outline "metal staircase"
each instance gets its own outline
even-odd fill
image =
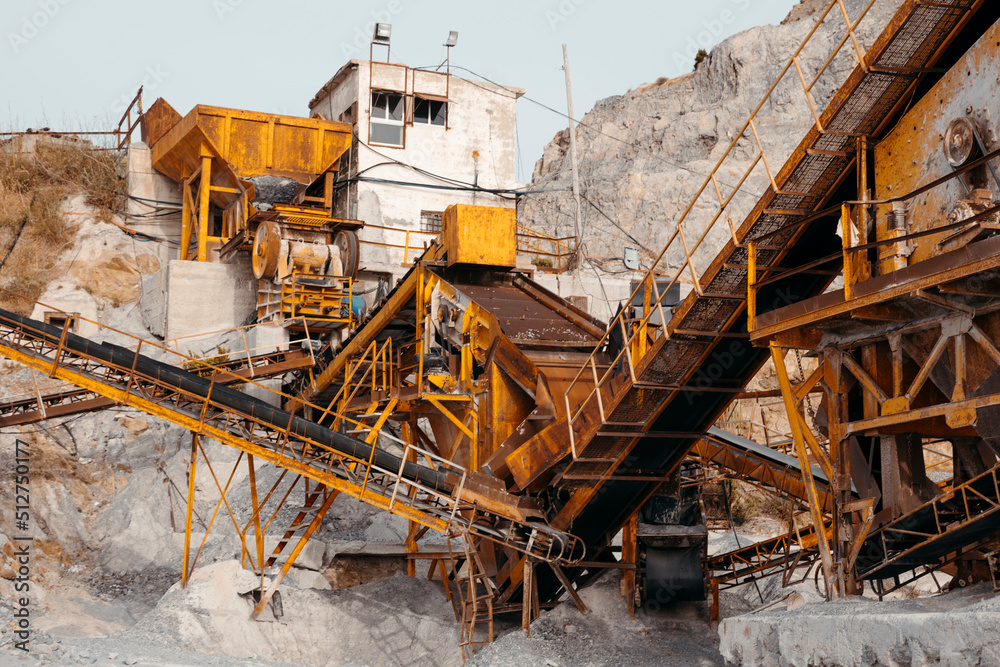
[[[905,0],[875,40],[867,46],[857,30],[876,1],[867,2],[856,16],[849,15],[841,1],[832,0],[745,124],[738,131],[685,210],[649,274],[628,303],[642,295],[641,312],[624,312],[612,322],[599,348],[612,359],[602,374],[593,358],[580,368],[575,380],[595,383],[586,400],[573,407],[565,426],[562,449],[556,450],[557,437],[528,443],[550,460],[567,457],[559,480],[572,493],[552,524],[573,531],[597,553],[657,486],[656,480],[671,473],[768,357],[766,351],[749,344],[747,311],[759,312],[821,294],[842,264],[842,241],[834,232],[840,209],[836,193],[855,166],[860,142],[885,130],[978,9],[983,0],[956,0],[933,3]],[[782,82],[802,93],[812,126],[781,168],[783,156],[776,156],[760,114]],[[815,71],[807,69],[804,52],[822,39],[813,40],[822,23],[838,22],[840,39],[826,59],[810,52],[809,61],[824,63]],[[689,291],[681,303],[670,311],[662,300],[675,283]],[[845,80],[835,81],[831,64],[853,58],[855,65]],[[757,202],[741,224],[733,223],[747,194]],[[824,110],[814,97],[818,86],[834,91]],[[672,257],[680,260],[666,277],[655,273]],[[786,132],[786,124],[770,128],[770,132]],[[551,591],[559,590],[558,582],[548,581]],[[740,158],[750,152],[749,166]]]

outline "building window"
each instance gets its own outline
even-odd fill
[[[413,119],[414,124],[419,124],[434,125],[443,127],[446,125],[447,103],[443,101],[432,100],[415,97]]]
[[[404,99],[401,94],[381,91],[372,91],[372,98],[370,128],[370,134],[369,138],[372,143],[402,147],[404,143]]]
[[[436,211],[421,211],[420,226],[421,231],[437,233],[440,234],[442,227],[442,212]]]

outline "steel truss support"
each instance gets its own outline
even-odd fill
[[[823,506],[821,497],[811,474],[811,462],[809,458],[803,421],[799,417],[798,407],[795,397],[795,389],[791,386],[785,364],[785,352],[772,342],[770,348],[785,407],[789,420],[796,452],[799,462],[813,523],[816,527],[824,525]],[[845,594],[843,574],[836,566],[825,531],[816,531],[818,552],[827,586],[827,594],[829,598],[843,598]]]

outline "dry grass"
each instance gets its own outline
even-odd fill
[[[779,519],[786,522],[790,519],[794,508],[791,502],[772,493],[761,490],[747,483],[736,480],[726,480],[726,491],[729,496],[730,504],[734,522],[739,526],[758,517]]]
[[[72,195],[85,194],[88,203],[97,209],[99,217],[103,219],[124,208],[126,192],[122,155],[118,152],[97,150],[85,147],[50,147],[42,146],[37,153],[23,154],[0,151],[0,262],[0,287],[25,298],[19,298],[7,293],[0,293],[0,307],[29,315],[33,305],[29,302],[39,298],[52,277],[56,261],[61,253],[72,246],[76,225],[59,213],[66,199]]]

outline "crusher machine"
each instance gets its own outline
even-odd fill
[[[289,389],[280,408],[128,350],[87,341],[59,328],[0,312],[0,353],[99,395],[149,412],[240,449],[320,485],[307,492],[305,508],[319,507],[276,580],[259,599],[258,613],[340,492],[411,520],[407,551],[429,557],[459,588],[456,606],[465,646],[491,637],[493,613],[519,609],[526,626],[542,607],[566,595],[583,608],[577,589],[609,568],[620,569],[626,603],[705,595],[704,572],[712,587],[818,558],[830,597],[901,574],[967,563],[997,538],[997,498],[998,302],[996,137],[992,125],[1000,7],[980,0],[901,0],[886,26],[865,23],[878,0],[856,3],[829,0],[799,47],[671,228],[670,239],[653,266],[672,265],[670,272],[650,271],[629,300],[641,306],[621,313],[606,327],[515,270],[515,222],[509,210],[456,206],[445,212],[441,242],[432,244],[365,322],[344,329]],[[294,250],[289,210],[274,211],[280,237],[275,265],[273,228],[235,201],[253,201],[249,186],[226,163],[242,164],[226,139],[197,122],[170,117],[150,130],[155,160],[189,152],[173,171],[183,184],[189,231],[195,206],[191,184],[199,178],[198,257],[255,243],[256,263],[279,274]],[[813,527],[706,560],[696,511],[681,482],[683,460],[693,458],[809,505]],[[775,363],[796,446],[793,458],[713,429],[712,425],[770,357]],[[788,156],[776,148],[790,121],[764,118],[774,95],[800,95],[804,136]],[[335,159],[312,142],[297,205],[304,205]],[[782,352],[791,347],[817,355],[820,365],[797,386],[788,381]],[[466,539],[460,553],[421,552],[420,538],[430,529]],[[928,444],[954,451],[951,475],[928,476],[923,456]],[[819,390],[824,403],[813,423],[800,414],[804,397]],[[209,238],[211,202],[223,212],[223,232]],[[291,273],[320,266],[297,254]],[[255,536],[258,566],[264,564],[259,524]],[[277,170],[278,153],[259,162]],[[622,530],[621,558],[613,554]],[[830,287],[843,273],[844,289]]]
[[[304,118],[198,105],[183,118],[161,97],[144,113],[144,138],[151,147],[153,168],[177,183],[182,193],[182,218],[180,260],[231,261],[238,250],[250,250],[253,273],[259,282],[257,320],[277,322],[296,329],[337,330],[347,328],[364,314],[363,302],[355,293],[355,280],[359,266],[359,243],[356,231],[364,223],[333,217],[334,181],[342,156],[353,142],[351,125],[315,118]]]

